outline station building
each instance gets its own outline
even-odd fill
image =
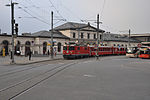
[[[97,40],[97,28],[94,27],[89,24],[76,23],[72,22],[68,22],[64,24],[54,28],[53,37],[54,45],[54,49],[57,53],[58,54],[62,54],[64,44],[70,42],[74,42],[87,45],[95,45]],[[38,54],[38,55],[42,54],[46,55],[50,51],[51,39],[51,31],[47,31],[43,30],[45,31],[41,31],[34,33],[30,34],[26,34],[18,35],[18,36],[14,38],[15,52],[20,52],[22,56],[23,55],[27,55],[30,50],[31,50],[33,54]],[[129,38],[126,36],[124,36],[117,34],[108,33],[103,30],[99,29],[99,46],[105,45],[103,46],[110,46],[127,47]],[[10,53],[12,49],[12,36],[7,34],[0,34],[0,51],[1,55],[2,53],[3,48],[5,48],[6,55]],[[136,45],[140,43],[140,41],[134,39],[130,39],[130,42],[131,46],[138,46]]]

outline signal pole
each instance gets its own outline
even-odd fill
[[[14,26],[15,22],[14,17],[14,5],[19,3],[12,2],[12,0],[11,0],[11,4],[7,4],[6,6],[10,6],[11,8],[11,23],[12,37],[12,45],[11,58],[12,61],[11,62],[13,65],[15,63],[14,58],[14,50],[15,52],[14,47]]]
[[[10,63],[15,63],[14,58],[14,4],[11,0],[11,18],[12,30],[12,56],[11,54],[12,58],[12,62]]]
[[[53,10],[51,13],[51,57],[53,60]]]
[[[99,57],[98,53],[99,47],[98,49],[99,43],[99,13],[97,16],[97,59],[99,59],[99,58],[98,55]]]

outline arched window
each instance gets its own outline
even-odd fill
[[[31,51],[30,48],[31,44],[30,41],[26,41],[25,46],[25,56],[29,55],[30,51]]]
[[[15,47],[15,54],[16,54],[20,55],[21,51],[20,53],[20,48],[21,42],[19,41],[17,41],[17,43]]]
[[[61,45],[60,41],[57,45],[58,49],[57,48],[58,52],[61,52]]]
[[[6,40],[5,39],[2,43],[3,48],[5,48],[5,55],[8,55],[9,54],[8,49],[9,42]],[[1,51],[2,53],[2,50]]]

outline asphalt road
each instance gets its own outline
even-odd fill
[[[150,100],[150,60],[144,59],[131,58],[127,58],[124,56],[111,56],[107,57],[100,57],[99,61],[94,58],[89,59],[69,60],[48,61],[46,62],[23,66],[21,65],[4,66],[0,66],[0,100],[9,100],[7,99],[14,100]]]

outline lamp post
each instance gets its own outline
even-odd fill
[[[14,5],[19,3],[12,2],[12,0],[11,0],[11,4],[7,4],[6,6],[11,6],[11,24],[12,38],[12,48],[11,57],[12,61],[11,62],[13,65],[15,63],[14,56],[14,50],[15,52],[14,47],[14,26],[15,22],[14,17]]]

